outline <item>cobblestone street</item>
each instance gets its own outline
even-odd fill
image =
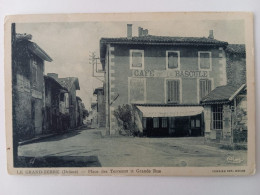
[[[227,150],[223,150],[216,147],[204,145],[204,137],[198,137],[152,138],[128,137],[119,136],[110,137],[102,136],[102,130],[94,129],[84,129],[42,140],[36,143],[19,146],[19,156],[32,157],[54,157],[67,159],[68,157],[77,158],[90,158],[92,165],[89,165],[87,160],[85,166],[121,167],[132,166],[137,166],[150,167],[154,166],[158,167],[171,166],[175,167],[182,166],[193,166],[197,167],[210,166],[224,166],[245,165],[247,161],[247,150],[241,150],[235,151]],[[94,158],[97,162],[93,162]]]

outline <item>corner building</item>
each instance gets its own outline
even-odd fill
[[[134,121],[139,130],[145,135],[150,136],[170,136],[203,135],[204,131],[204,125],[203,108],[200,104],[200,100],[207,95],[215,88],[227,84],[226,71],[226,58],[225,49],[229,43],[214,39],[213,31],[210,31],[208,38],[202,37],[173,37],[153,36],[148,34],[148,30],[144,30],[139,27],[139,33],[137,37],[132,36],[132,25],[127,25],[127,37],[121,38],[102,38],[100,41],[100,53],[101,61],[105,74],[105,83],[104,87],[106,108],[106,123],[109,134],[115,134],[118,128],[117,121],[112,112],[120,105],[127,104],[132,105],[136,113],[134,117]]]

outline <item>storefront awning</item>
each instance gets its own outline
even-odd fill
[[[170,107],[162,106],[137,106],[138,109],[143,113],[143,117],[175,117],[192,116],[197,115],[202,113],[203,111],[203,107],[199,106],[168,106]]]

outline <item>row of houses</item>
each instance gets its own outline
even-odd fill
[[[132,119],[136,129],[144,135],[149,136],[175,136],[198,135],[205,136],[206,141],[234,143],[232,142],[246,141],[247,135],[247,111],[246,58],[245,45],[235,45],[215,39],[213,30],[209,31],[208,37],[170,37],[149,35],[148,29],[138,28],[138,36],[132,36],[132,24],[127,24],[126,37],[114,38],[100,38],[100,58],[104,72],[105,80],[103,87],[97,88],[94,92],[97,96],[97,106],[101,108],[97,113],[100,122],[99,126],[105,126],[108,134],[117,134],[122,128],[114,112],[124,105],[130,105],[134,112]]]
[[[81,126],[83,123],[83,117],[84,105],[80,97],[76,96],[76,91],[80,90],[79,81],[76,77],[59,78],[57,73],[50,73],[44,76],[45,61],[51,62],[52,58],[42,49],[35,43],[31,41],[33,35],[25,34],[17,34],[15,30],[15,23],[12,26],[12,77],[13,111],[13,133],[15,138],[19,141],[30,139],[36,136],[61,132]]]

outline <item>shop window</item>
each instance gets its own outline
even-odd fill
[[[210,93],[210,92],[212,88],[212,81],[208,79],[201,79],[200,82],[199,86],[200,84],[199,90],[200,88],[200,99],[201,99]]]
[[[144,69],[144,51],[142,50],[130,50],[130,69]]]
[[[195,120],[193,118],[191,121],[191,128],[195,128]]]
[[[223,105],[215,105],[211,107],[212,109],[212,125],[211,123],[212,129],[217,130],[222,130],[223,128]]]
[[[180,80],[167,80],[167,102],[170,103],[180,103]]]
[[[167,118],[162,118],[162,128],[167,128]]]
[[[199,69],[204,70],[210,70],[211,68],[211,62],[212,64],[211,56],[211,52],[199,52],[198,55]]]
[[[201,127],[200,122],[200,120],[198,119],[196,119],[196,128],[200,128]]]
[[[142,120],[143,129],[146,129],[146,126],[147,120],[148,119],[144,118]]]
[[[191,119],[191,128],[200,128],[201,126],[200,119]]]
[[[180,52],[178,51],[166,51],[166,69],[178,69],[180,66]]]
[[[159,128],[159,118],[153,118],[153,128]]]

